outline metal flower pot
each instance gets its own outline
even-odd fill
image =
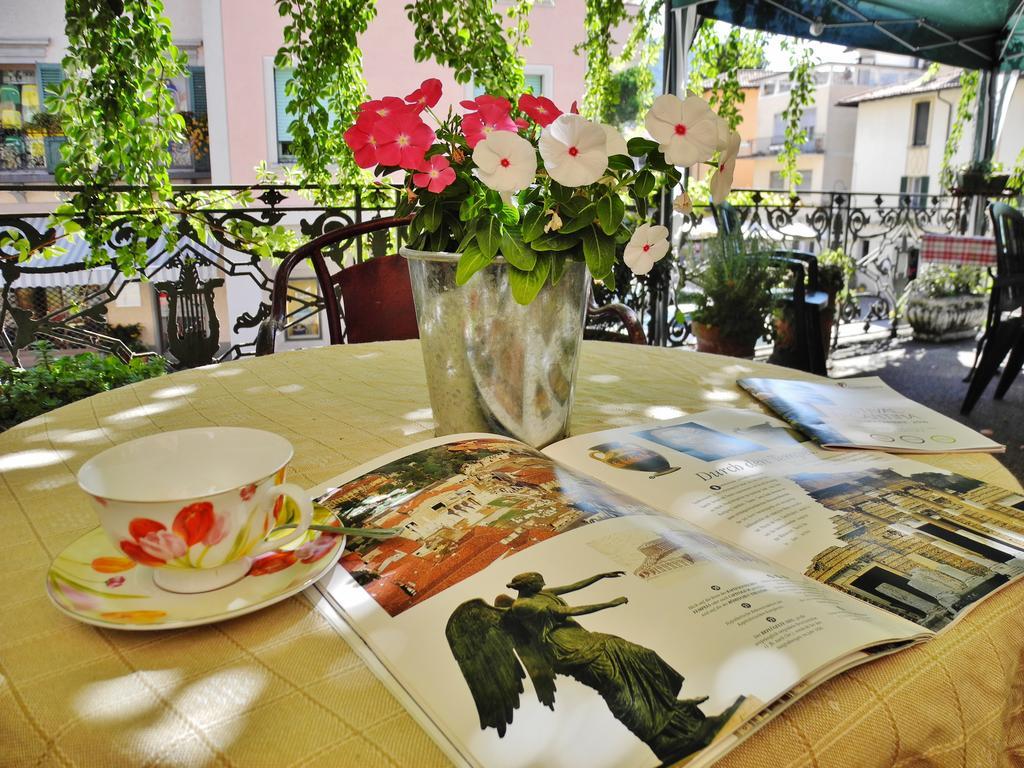
[[[462,432],[490,432],[507,435],[539,448],[565,437],[568,432],[590,280],[585,263],[569,261],[557,286],[546,285],[531,304],[523,306],[515,302],[510,291],[507,265],[499,258],[473,276],[464,286],[455,285],[458,254],[415,251],[404,247],[400,252],[408,261],[427,380],[437,436]]]

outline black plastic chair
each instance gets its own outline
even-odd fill
[[[811,253],[786,249],[775,249],[771,255],[773,261],[790,272],[792,276],[791,286],[773,291],[774,301],[792,326],[795,337],[791,346],[782,347],[777,343],[769,359],[773,363],[820,375],[827,375],[825,341],[822,335],[822,317],[829,305],[829,295],[820,289],[817,258]],[[711,207],[720,233],[726,235],[735,235],[741,232],[742,219],[738,210],[727,203]]]
[[[1002,399],[1024,364],[1024,316],[1012,314],[1024,308],[1024,214],[1003,203],[992,203],[988,209],[993,223],[997,249],[996,272],[991,290],[985,329],[978,345],[980,356],[976,354],[976,364],[969,378],[970,384],[961,408],[961,414],[969,414],[1005,358],[1009,355],[995,393],[995,399]]]

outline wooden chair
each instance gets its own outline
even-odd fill
[[[995,399],[1001,399],[1016,378],[1024,364],[1024,316],[1011,314],[1024,309],[1024,214],[1003,203],[994,203],[989,206],[997,248],[996,272],[991,291],[985,328],[978,346],[980,357],[976,356],[976,364],[969,377],[970,384],[961,408],[961,414],[969,414],[1009,352],[1008,358],[995,392]]]
[[[791,323],[795,338],[791,346],[783,347],[776,343],[769,362],[821,375],[827,375],[825,340],[822,335],[822,316],[829,306],[828,293],[820,289],[817,258],[811,253],[786,249],[775,249],[771,255],[772,261],[789,271],[792,276],[791,285],[773,291],[774,300]],[[711,207],[720,233],[727,235],[740,233],[741,217],[737,209],[727,203]]]
[[[357,343],[418,338],[415,308],[406,260],[398,255],[377,256],[331,274],[323,251],[344,242],[368,234],[405,226],[412,217],[388,217],[337,228],[305,244],[285,258],[276,270],[272,292],[270,315],[261,325],[257,335],[255,354],[259,356],[274,353],[277,335],[296,320],[288,319],[289,280],[295,267],[307,259],[311,262],[320,292],[320,303],[327,316],[328,337],[330,344]],[[610,322],[621,327],[622,332],[599,329],[585,332],[585,337],[646,344],[646,338],[634,312],[625,305],[615,303],[598,308],[590,295],[587,320],[605,326]]]

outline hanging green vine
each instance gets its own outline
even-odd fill
[[[47,99],[47,108],[59,118],[66,138],[55,177],[58,183],[81,186],[83,190],[56,210],[56,219],[68,234],[81,230],[90,245],[93,264],[107,260],[104,246],[117,231],[117,263],[128,274],[145,263],[147,242],[172,226],[169,144],[185,140],[185,123],[165,82],[186,74],[187,58],[171,43],[171,30],[160,0],[126,0],[122,3],[87,0],[66,0],[66,30],[69,50],[62,63],[65,78],[57,95]],[[131,211],[132,237],[125,239],[121,220],[108,214],[119,211]],[[109,188],[120,182],[131,187],[113,194]]]
[[[964,70],[961,74],[959,80],[961,92],[957,105],[954,119],[949,131],[943,154],[942,166],[940,173],[940,184],[947,189],[953,186],[955,179],[955,170],[952,166],[952,162],[961,142],[966,125],[973,120],[975,103],[977,99],[980,76],[980,70]]]
[[[807,130],[800,124],[807,107],[813,105],[815,101],[814,71],[818,61],[813,49],[808,43],[791,38],[786,38],[782,40],[782,48],[789,53],[791,69],[790,76],[790,95],[787,105],[782,114],[785,127],[785,139],[783,147],[778,156],[781,178],[788,183],[791,194],[802,181],[802,175],[797,168],[798,159],[804,145],[808,139]]]
[[[344,128],[352,122],[360,104],[367,99],[358,38],[366,30],[376,14],[376,0],[276,0],[279,14],[287,19],[283,35],[284,41],[275,58],[275,67],[293,69],[292,76],[285,86],[285,92],[290,100],[286,111],[294,118],[289,127],[292,138],[292,151],[302,172],[303,184],[315,188],[323,187],[338,179],[354,182],[360,174],[343,142]],[[323,202],[329,202],[322,191],[316,196]]]
[[[746,99],[739,77],[740,69],[761,69],[764,65],[764,50],[767,39],[765,33],[733,27],[724,40],[719,37],[713,25],[705,23],[698,31],[691,49],[692,55],[688,86],[689,90],[699,94],[709,91],[708,101],[718,114],[729,122],[730,128],[737,129],[742,119],[738,108]]]
[[[433,60],[452,69],[458,83],[472,82],[488,92],[512,97],[524,90],[522,47],[528,46],[529,14],[535,0],[515,0],[506,13],[510,23],[507,27],[493,0],[417,0],[405,6],[409,19],[413,22],[415,33],[414,56],[417,61]]]

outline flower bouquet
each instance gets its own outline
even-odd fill
[[[524,305],[533,300],[546,283],[557,284],[568,261],[584,261],[594,279],[609,283],[618,257],[636,274],[644,275],[670,250],[667,228],[647,221],[630,231],[622,227],[627,204],[633,204],[641,220],[648,219],[652,192],[675,187],[682,177],[679,168],[713,160],[712,199],[721,203],[730,190],[740,136],[699,97],[658,96],[644,121],[651,138],[624,139],[616,129],[587,119],[572,109],[566,114],[547,98],[524,93],[514,106],[508,99],[487,94],[460,103],[467,112],[440,117],[432,111],[442,96],[441,83],[431,78],[403,99],[389,96],[362,104],[357,120],[344,135],[359,167],[374,168],[378,177],[404,172],[405,197],[397,214],[417,213],[407,234],[410,246],[419,250],[460,254],[457,279],[461,285],[500,254],[510,268],[509,281],[513,298]],[[681,193],[677,207],[686,207],[686,196]],[[435,121],[433,129],[423,118],[426,113]]]
[[[441,97],[441,82],[429,79],[405,98],[387,97],[365,103],[344,137],[361,168],[375,168],[379,177],[402,173],[404,194],[395,213],[413,215],[401,254],[407,258],[436,432],[499,432],[539,447],[561,438],[567,432],[591,278],[614,285],[614,269],[621,260],[636,274],[646,274],[669,250],[668,229],[649,220],[654,193],[680,183],[680,166],[716,158],[718,187],[726,190],[739,140],[700,97],[659,96],[646,118],[649,138],[626,140],[614,128],[583,118],[573,107],[566,114],[547,98],[524,93],[516,102],[491,94],[460,102],[465,111],[440,117],[433,111]]]

